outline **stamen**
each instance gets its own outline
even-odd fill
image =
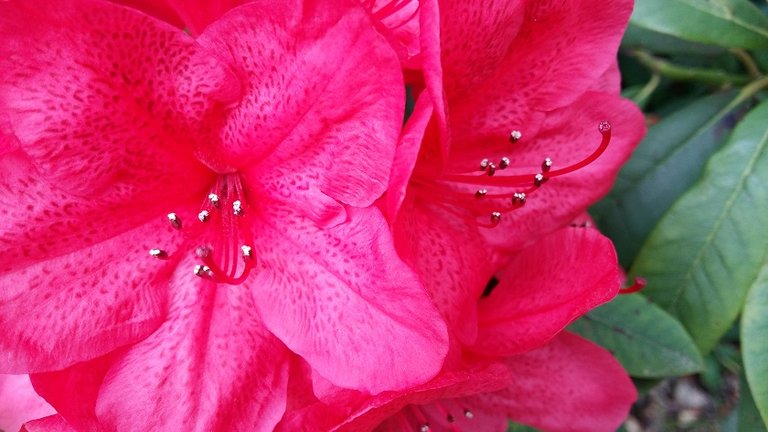
[[[209,221],[210,215],[209,211],[205,210],[203,210],[198,213],[198,217],[199,221],[204,223]]]
[[[203,265],[196,265],[194,268],[194,274],[199,277],[209,279],[213,277],[211,269],[207,266]]]
[[[232,203],[233,213],[237,216],[242,216],[244,210],[243,209],[242,202],[239,200],[237,200]]]
[[[618,294],[629,294],[636,293],[644,289],[647,284],[646,278],[639,277],[635,277],[633,285],[629,287],[620,289]]]
[[[419,432],[428,432],[430,431],[430,427],[428,423],[424,423],[426,424],[421,425],[419,430],[421,431]]]
[[[219,207],[219,199],[218,195],[214,193],[211,193],[208,195],[208,199],[211,204],[212,205],[216,208],[218,209]]]
[[[168,256],[167,252],[161,249],[154,248],[149,251],[150,256],[154,257],[158,259],[164,260],[168,258]]]
[[[465,409],[464,411],[464,415],[466,419],[471,420],[474,418],[474,414],[468,409]]]
[[[477,199],[481,199],[487,195],[488,193],[487,189],[480,189],[475,192],[475,196]]]
[[[480,171],[485,171],[488,167],[490,163],[489,159],[486,158],[486,159],[481,160],[480,165]]]
[[[513,144],[519,141],[522,137],[522,135],[521,131],[517,130],[514,130],[510,132],[509,140]]]
[[[182,222],[180,218],[174,213],[172,212],[167,215],[169,222],[174,229],[179,230],[182,228]]]
[[[242,247],[241,245],[241,250],[243,258],[250,260],[253,259],[253,254],[252,247],[251,247],[247,245],[243,245]]]
[[[502,157],[499,163],[499,169],[506,169],[510,164],[510,159],[507,157]]]
[[[550,158],[546,158],[542,163],[542,164],[541,168],[543,172],[549,172],[553,164],[552,160]]]
[[[486,172],[488,176],[494,176],[494,175],[496,171],[496,167],[493,163],[489,163],[488,167]]]
[[[547,179],[542,173],[539,173],[534,176],[534,184],[536,187],[540,187]]]

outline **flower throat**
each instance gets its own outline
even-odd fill
[[[251,226],[245,193],[238,173],[219,175],[209,193],[202,203],[195,222],[189,227],[182,223],[180,216],[173,212],[167,215],[168,221],[174,229],[182,232],[197,245],[194,252],[200,262],[191,270],[199,277],[218,283],[237,285],[245,281],[255,263]],[[159,259],[168,259],[168,253],[161,249],[152,249],[149,254]]]

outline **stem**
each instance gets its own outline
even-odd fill
[[[650,79],[636,95],[632,98],[633,102],[639,106],[644,107],[646,103],[652,94],[658,87],[661,81],[661,75],[657,73],[653,73]]]
[[[738,74],[732,74],[718,69],[692,68],[677,65],[656,57],[645,51],[634,51],[632,54],[639,62],[657,74],[676,80],[683,81],[691,81],[700,82],[717,86],[722,86],[745,85],[751,81],[750,76]]]
[[[758,66],[754,60],[748,52],[742,49],[734,48],[729,51],[736,56],[743,65],[750,76],[754,79],[759,78],[762,74]]]

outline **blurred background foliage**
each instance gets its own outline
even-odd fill
[[[633,16],[622,43],[619,57],[625,97],[631,98],[644,110],[649,128],[647,136],[620,173],[610,194],[590,211],[600,229],[613,240],[630,282],[636,276],[647,279],[647,286],[641,293],[622,295],[572,324],[570,329],[611,350],[635,380],[640,397],[623,429],[629,432],[658,430],[762,432],[768,423],[768,3],[764,0],[636,0]],[[527,432],[534,429],[511,424],[510,430]]]

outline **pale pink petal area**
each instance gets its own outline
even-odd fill
[[[537,134],[520,140],[506,152],[510,160],[509,174],[537,174],[543,161],[547,157],[553,161],[552,170],[568,167],[585,160],[599,148],[603,137],[599,130],[600,121],[608,121],[611,126],[611,138],[606,150],[594,161],[570,173],[549,179],[539,188],[528,195],[524,206],[504,215],[500,224],[496,228],[484,231],[486,240],[499,248],[513,250],[554,229],[566,225],[609,191],[622,164],[627,160],[645,132],[645,123],[642,113],[633,103],[614,94],[588,92],[568,107],[548,113]],[[486,156],[475,154],[464,159],[477,161]],[[501,190],[489,188],[489,193]]]
[[[621,75],[619,67],[618,60],[615,60],[593,84],[589,89],[589,91],[603,92],[615,94],[619,94],[621,91]]]
[[[575,1],[545,1],[525,2],[524,9],[513,11],[512,18],[523,21],[517,32],[512,33],[503,26],[514,28],[514,24],[505,23],[497,24],[500,18],[489,15],[494,26],[501,25],[506,36],[496,39],[494,31],[478,33],[493,36],[492,52],[504,53],[502,61],[496,55],[470,62],[460,55],[449,56],[447,48],[443,57],[452,123],[453,146],[472,147],[487,142],[504,142],[511,130],[517,129],[526,134],[526,129],[535,128],[535,119],[529,119],[532,113],[551,110],[570,104],[593,84],[615,60],[616,51],[632,9],[632,0],[605,2],[601,0],[579,0]],[[450,59],[465,66],[463,73],[451,73]],[[468,7],[467,2],[456,0],[456,4]],[[476,87],[466,82],[477,82]],[[483,9],[471,2],[476,9]]]
[[[386,390],[401,389],[428,380],[439,371],[447,350],[446,326],[414,273],[399,260],[393,246],[386,221],[377,208],[347,208],[348,221],[335,227],[320,230],[300,215],[288,204],[264,203],[255,222],[254,249],[257,266],[244,285],[251,290],[266,326],[293,351],[305,358],[318,373],[336,385],[376,393]]]
[[[423,91],[416,101],[413,112],[405,125],[397,147],[392,168],[392,172],[386,196],[386,205],[387,215],[391,222],[395,220],[405,197],[414,167],[415,167],[425,132],[434,111],[432,102],[427,93]]]
[[[151,203],[152,197],[135,203],[126,203],[109,195],[95,199],[79,199],[54,188],[40,180],[40,176],[23,155],[16,152],[0,158],[0,169],[4,174],[0,182],[0,216],[5,221],[0,236],[0,252],[6,259],[1,262],[2,287],[0,295],[0,367],[4,372],[19,373],[59,369],[102,354],[122,345],[134,342],[152,332],[163,320],[166,301],[166,279],[178,260],[173,253],[185,240],[170,227],[160,203]],[[168,260],[158,260],[149,255],[150,248],[164,248],[171,254]],[[113,211],[121,217],[110,217]]]
[[[420,199],[407,198],[396,222],[393,227],[397,249],[401,256],[418,274],[447,323],[450,331],[464,343],[472,344],[477,336],[477,302],[494,272],[494,256],[473,227],[468,226],[461,209],[433,204],[425,196]],[[422,193],[418,189],[415,194]]]
[[[619,363],[604,349],[575,335],[563,333],[547,345],[537,350],[517,356],[510,357],[507,362],[513,375],[508,389],[475,397],[476,403],[490,413],[504,414],[513,420],[551,432],[614,432],[624,420],[637,396],[633,383]]]
[[[182,31],[132,9],[111,3],[92,0],[62,0],[53,7],[41,7],[33,1],[0,2],[0,107],[20,144],[46,178],[60,188],[84,196],[100,193],[111,185],[126,201],[139,195],[162,190],[163,184],[176,189],[182,175],[185,181],[193,184],[206,174],[204,168],[194,157],[194,151],[210,141],[210,130],[221,121],[223,109],[239,96],[239,83],[228,69],[198,46],[193,39]]]
[[[440,7],[437,0],[422,0],[420,6],[420,32],[421,60],[423,72],[424,87],[432,102],[434,109],[434,118],[432,125],[431,139],[425,139],[422,146],[427,146],[427,153],[434,154],[441,161],[447,157],[449,145],[448,116],[446,101],[446,96],[443,86],[443,68],[441,58],[441,50]]]
[[[617,293],[623,278],[611,241],[596,230],[585,228],[565,228],[551,234],[513,255],[509,263],[497,276],[500,281],[488,297],[481,299],[479,307],[479,331],[477,341],[470,349],[489,355],[508,356],[531,350],[545,344],[574,320],[596,306],[613,298]]]
[[[106,430],[271,430],[281,417],[285,408],[290,354],[281,343],[263,327],[250,292],[241,286],[216,285],[198,278],[191,270],[193,261],[189,260],[178,268],[170,284],[172,298],[166,321],[153,335],[131,347],[124,354],[115,357],[100,389],[96,405],[96,415]]]
[[[76,432],[76,430],[72,427],[59,415],[54,415],[32,421],[24,424],[20,432]]]
[[[333,199],[354,206],[367,206],[380,197],[386,188],[402,123],[404,90],[398,59],[387,42],[373,28],[366,13],[356,1],[313,0],[301,4],[264,2],[247,4],[233,10],[207,28],[198,41],[230,62],[242,80],[245,98],[229,112],[221,138],[221,150],[229,164],[240,169],[268,176],[278,166],[281,174],[289,171],[296,190],[310,184]]]
[[[55,413],[55,411],[41,396],[36,393],[31,384],[28,375],[0,375],[0,430],[10,431],[17,431],[25,422],[47,416]]]

